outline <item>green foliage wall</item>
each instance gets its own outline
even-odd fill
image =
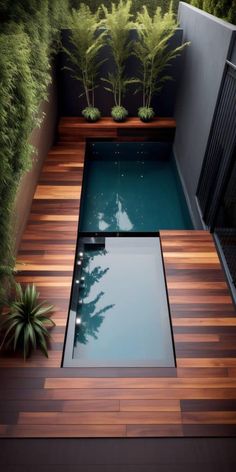
[[[157,6],[160,6],[165,13],[168,10],[170,5],[170,0],[132,0],[132,13],[135,14],[142,9],[142,5],[146,5],[151,15],[156,11]],[[103,3],[108,9],[112,3],[117,4],[120,0],[70,0],[70,3],[73,8],[78,8],[80,3],[85,3],[94,11]],[[177,14],[178,5],[180,0],[173,0],[173,9]]]
[[[191,0],[190,2],[192,5],[204,10],[205,11],[232,23],[236,25],[236,0]]]
[[[0,207],[0,251],[1,265],[5,266],[12,265],[11,250],[11,213],[18,182],[22,174],[29,166],[30,157],[31,151],[30,146],[25,143],[32,128],[31,115],[35,113],[35,91],[33,87],[28,87],[28,84],[32,82],[32,77],[30,69],[30,56],[29,39],[22,29],[17,27],[11,27],[12,34],[1,33],[0,38],[0,62],[1,76],[0,99]]]
[[[0,28],[0,290],[3,289],[4,282],[14,267],[14,239],[13,212],[15,197],[22,176],[26,170],[30,168],[33,156],[33,150],[29,143],[29,137],[32,131],[41,121],[43,117],[39,115],[38,109],[41,101],[47,98],[47,90],[50,80],[50,61],[52,53],[56,46],[58,38],[58,32],[66,13],[67,5],[65,0],[0,0],[0,16],[2,20]]]
[[[205,10],[205,11],[232,23],[236,25],[236,0],[184,0],[189,3],[198,8]],[[148,9],[150,14],[153,14],[157,6],[160,6],[165,13],[169,8],[170,0],[133,0],[132,13],[135,14],[140,11],[143,5],[146,5]],[[103,2],[108,8],[112,3],[118,3],[119,0],[84,0],[84,4],[85,2],[94,12]],[[81,0],[70,0],[71,7],[77,8],[81,2]],[[178,10],[179,0],[173,0],[173,10],[176,14]]]

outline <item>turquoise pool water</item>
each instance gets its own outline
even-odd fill
[[[174,367],[175,365],[168,307],[159,237],[105,237],[102,246],[96,243],[96,238],[91,238],[88,245],[83,237],[80,242],[79,261],[82,267],[76,274],[74,290],[72,302],[65,355],[64,366],[95,367]]]
[[[193,227],[175,164],[174,160],[171,156],[171,149],[169,144],[163,143],[122,143],[98,142],[89,144],[89,153],[86,167],[83,200],[80,222],[80,231],[85,232],[150,232],[165,229],[192,229]]]

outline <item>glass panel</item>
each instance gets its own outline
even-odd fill
[[[95,244],[83,244],[83,257],[80,249],[82,266],[78,293],[72,305],[75,310],[73,332],[74,343],[72,363],[66,357],[64,365],[76,365],[80,367],[170,367],[175,365],[174,358],[168,306],[159,237],[106,237],[97,247],[95,238]],[[73,342],[71,339],[67,339],[67,344]]]

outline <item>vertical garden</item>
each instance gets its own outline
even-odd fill
[[[37,152],[29,143],[30,134],[35,127],[39,126],[43,118],[39,113],[39,104],[47,98],[47,91],[51,78],[50,70],[51,58],[57,47],[59,39],[59,33],[66,10],[66,2],[62,0],[28,0],[21,2],[12,0],[0,2],[0,15],[2,20],[0,30],[0,166],[0,275],[1,293],[14,267],[14,205],[16,193],[23,174],[31,167],[33,159],[37,157]]]

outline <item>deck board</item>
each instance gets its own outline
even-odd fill
[[[161,231],[161,236],[176,354],[177,369],[157,369],[156,376],[144,377],[131,375],[123,378],[112,376],[107,377],[81,376],[81,369],[60,368],[61,364],[73,270],[85,150],[85,142],[75,135],[80,127],[77,119],[63,119],[60,126],[62,139],[50,152],[45,161],[33,201],[28,223],[23,236],[17,262],[18,280],[23,283],[33,282],[38,286],[42,300],[47,300],[55,305],[54,319],[57,325],[53,330],[48,360],[38,351],[25,363],[19,355],[0,354],[0,437],[147,437],[236,436],[236,315],[211,234],[205,231]],[[108,121],[104,126],[100,122],[99,132],[107,136]],[[112,126],[109,136],[117,134],[117,128]],[[90,134],[85,125],[82,132]]]

